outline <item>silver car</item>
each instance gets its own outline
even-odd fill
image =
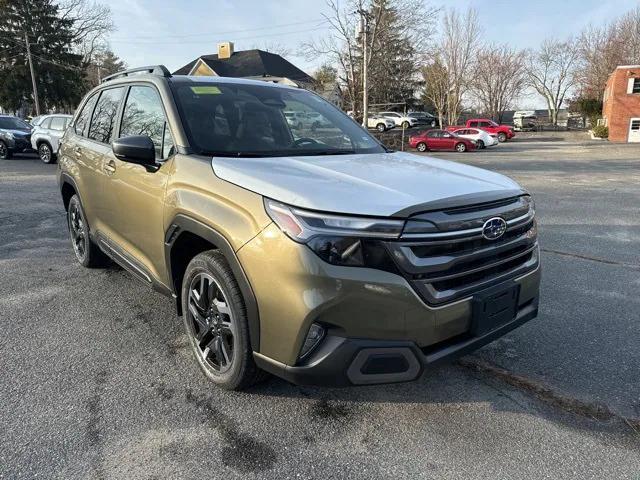
[[[44,115],[33,129],[31,136],[31,143],[33,148],[38,151],[41,160],[45,163],[51,163],[55,162],[59,147],[59,142],[71,120],[73,116],[62,114]]]

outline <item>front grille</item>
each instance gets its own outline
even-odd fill
[[[517,197],[480,204],[434,212],[427,212],[413,216],[406,224],[411,226],[410,234],[405,233],[398,241],[386,243],[398,267],[421,297],[430,305],[440,305],[460,298],[467,297],[480,290],[510,278],[516,277],[535,269],[538,264],[537,230],[533,207],[528,197]],[[498,240],[488,240],[482,236],[482,224],[497,215],[507,222],[507,231]],[[427,222],[423,233],[419,233],[421,222]]]

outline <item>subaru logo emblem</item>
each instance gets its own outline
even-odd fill
[[[490,240],[495,240],[501,237],[505,232],[507,228],[507,225],[504,219],[500,217],[495,217],[490,219],[485,222],[482,228],[482,235],[485,239]]]

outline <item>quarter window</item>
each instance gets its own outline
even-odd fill
[[[154,144],[157,158],[165,159],[173,153],[174,147],[172,137],[164,113],[161,100],[155,88],[144,86],[131,86],[124,108],[120,131],[120,137],[140,135],[150,136]]]
[[[124,87],[118,87],[106,90],[103,90],[97,103],[95,108],[87,137],[102,143],[109,143],[112,137],[115,120],[118,107],[124,92]]]
[[[97,94],[94,94],[85,104],[82,110],[78,116],[75,125],[75,132],[79,135],[85,135],[86,128],[89,123],[93,109],[96,103],[98,96]]]
[[[49,128],[60,131],[65,129],[66,123],[66,118],[64,117],[52,117],[51,120],[51,124]]]

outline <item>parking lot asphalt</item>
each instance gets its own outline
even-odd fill
[[[54,179],[55,168],[25,155],[0,163],[0,343],[0,478],[94,478],[98,479],[207,478],[497,478],[640,479],[640,332],[640,147],[516,141],[484,151],[466,154],[442,153],[434,155],[499,171],[518,179],[536,198],[544,263],[540,317],[461,361],[428,371],[420,381],[400,385],[335,389],[296,387],[274,377],[244,393],[222,392],[206,381],[193,360],[170,300],[149,290],[121,269],[88,270],[78,266],[68,243],[64,212]]]

